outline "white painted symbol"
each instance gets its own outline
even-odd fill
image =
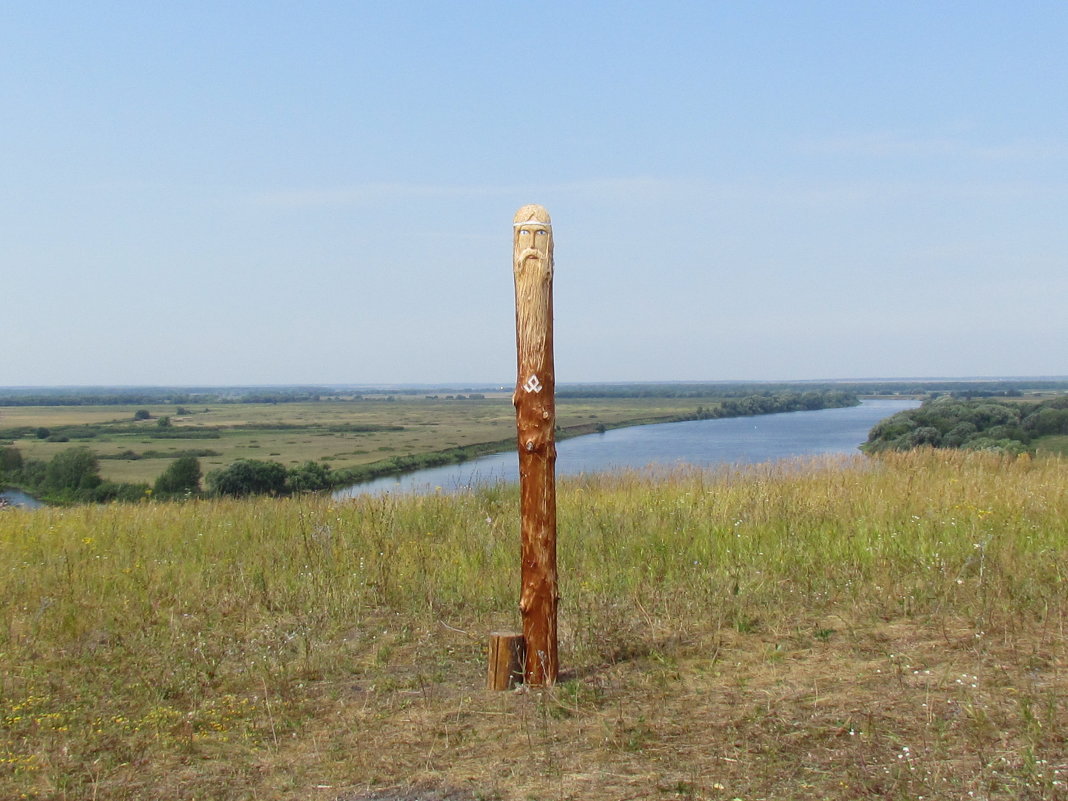
[[[522,386],[525,391],[529,393],[533,392],[534,393],[540,392],[543,387],[536,374],[532,374]]]

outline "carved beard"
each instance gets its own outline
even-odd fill
[[[525,263],[527,259],[534,258],[539,259],[543,258],[545,254],[535,248],[527,248],[519,253],[518,258],[519,263],[521,264]]]
[[[517,271],[525,271],[529,260],[535,260],[545,272],[547,276],[551,277],[553,266],[551,233],[545,234],[546,242],[544,248],[528,247],[516,251],[514,264]]]

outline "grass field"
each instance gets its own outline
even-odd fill
[[[483,691],[486,633],[518,625],[517,491],[506,486],[453,497],[365,497],[338,504],[322,497],[80,507],[0,512],[0,797],[52,799],[342,799],[400,797],[417,786],[457,799],[1064,799],[1068,792],[1068,461],[949,452],[916,452],[879,457],[653,477],[635,473],[560,482],[561,683],[551,690],[493,693]]]
[[[1036,444],[1038,453],[1040,454],[1068,456],[1068,435],[1052,435],[1041,438]]]
[[[449,400],[407,396],[358,400],[276,404],[214,404],[207,407],[190,407],[192,414],[177,416],[175,406],[143,406],[154,418],[133,423],[134,407],[4,407],[0,412],[0,431],[24,427],[57,429],[63,426],[94,424],[98,433],[90,439],[50,442],[30,436],[12,440],[25,458],[44,460],[73,445],[86,445],[101,457],[101,475],[109,481],[152,483],[172,460],[167,457],[127,459],[106,458],[132,451],[140,456],[146,452],[173,453],[189,449],[206,449],[215,453],[200,459],[205,472],[243,458],[274,460],[290,467],[312,459],[339,468],[369,464],[392,456],[422,454],[459,446],[515,439],[515,413],[508,394],[501,393],[484,399]],[[558,401],[558,424],[566,434],[569,429],[585,430],[599,423],[607,426],[661,420],[695,412],[699,401],[691,399],[640,398],[563,400]],[[154,438],[160,417],[170,416],[172,433],[218,433],[217,438]],[[365,432],[342,430],[353,425],[396,429]]]

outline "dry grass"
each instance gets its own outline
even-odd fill
[[[978,454],[914,453],[880,459],[651,476],[636,474],[564,482],[561,488],[562,662],[569,674],[551,691],[485,693],[483,639],[489,630],[515,625],[515,490],[498,488],[453,498],[359,499],[339,505],[320,498],[3,512],[0,516],[0,798],[342,799],[400,797],[413,788],[435,788],[439,797],[521,799],[1068,798],[1068,464],[1061,460],[1007,461]]]
[[[475,797],[599,799],[654,798],[750,799],[857,798],[1064,798],[1066,727],[1063,632],[981,635],[961,620],[949,629],[920,621],[860,625],[836,618],[831,621],[797,620],[782,632],[706,634],[655,647],[642,656],[585,669],[550,692],[494,695],[439,685],[415,686],[381,704],[369,699],[340,705],[332,725],[305,738],[320,750],[288,767],[305,775],[305,786],[330,785],[319,797],[360,796],[354,774],[367,786],[396,783],[467,788]],[[319,756],[326,743],[346,758],[336,762]],[[828,621],[846,630],[826,629]]]

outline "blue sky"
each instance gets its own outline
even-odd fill
[[[515,370],[511,252],[512,214],[521,205],[540,202],[553,216],[556,245],[556,361],[559,382],[1068,374],[1068,3],[1059,2],[370,2],[13,2],[0,7],[0,385],[372,383],[511,383]]]

